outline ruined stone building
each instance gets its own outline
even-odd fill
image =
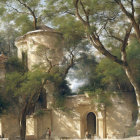
[[[65,112],[61,110],[55,109],[52,106],[52,95],[48,94],[46,98],[47,102],[46,107],[43,114],[37,115],[32,114],[27,117],[27,122],[26,126],[27,126],[26,134],[28,139],[38,140],[42,139],[48,127],[51,128],[52,133],[52,137],[56,139],[64,137],[75,139],[76,138],[85,138],[85,131],[88,130],[93,137],[108,138],[121,138],[125,137],[130,134],[131,127],[132,129],[134,107],[133,103],[131,99],[131,95],[126,93],[124,97],[119,98],[118,96],[111,97],[112,102],[112,106],[108,107],[103,106],[99,109],[96,104],[91,103],[91,99],[86,95],[76,95],[67,97],[65,106],[69,109]],[[47,31],[47,30],[37,30],[33,32],[29,32],[16,40],[15,44],[18,50],[18,57],[25,60],[27,67],[31,70],[33,65],[38,64],[43,61],[44,58],[36,55],[36,49],[42,45],[47,47],[49,53],[55,47],[57,47],[56,51],[63,55],[61,48],[62,48],[64,44],[62,35],[59,33],[52,30]],[[6,137],[10,138],[10,140],[15,140],[15,137],[19,135],[17,121],[13,118],[9,119],[8,116],[2,116],[0,126],[0,133],[4,133]],[[54,58],[53,63],[58,63],[61,58]],[[49,58],[52,59],[51,54],[50,54]]]

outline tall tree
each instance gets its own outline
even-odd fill
[[[39,70],[35,70],[32,72],[26,72],[26,68],[24,68],[23,64],[16,58],[10,58],[7,62],[7,67],[6,80],[5,84],[6,83],[5,87],[7,96],[9,97],[9,103],[11,103],[11,108],[8,108],[14,113],[15,111],[17,115],[19,120],[20,132],[20,136],[21,140],[25,140],[26,130],[26,117],[28,114],[30,110],[32,105],[33,105],[37,102],[47,80],[53,79],[52,76],[47,73],[44,72]]]
[[[120,0],[103,0],[105,1],[97,0],[90,0],[86,1],[82,0],[77,0],[71,1],[61,0],[57,1],[53,0],[47,4],[48,8],[48,12],[53,13],[53,18],[54,16],[53,22],[57,23],[57,27],[62,27],[58,24],[61,24],[62,26],[61,22],[58,23],[59,19],[63,19],[63,22],[67,23],[71,23],[72,19],[73,20],[81,25],[77,28],[72,27],[71,30],[73,30],[76,32],[80,33],[81,29],[85,30],[84,31],[84,37],[83,35],[83,31],[81,35],[83,40],[86,39],[91,43],[94,48],[95,48],[102,54],[113,62],[115,62],[121,66],[125,72],[131,84],[133,85],[137,99],[138,111],[138,117],[137,124],[138,130],[140,127],[140,90],[139,85],[136,79],[135,73],[133,73],[133,70],[127,59],[127,53],[126,49],[129,42],[130,37],[132,33],[136,34],[136,37],[138,41],[140,39],[139,18],[139,7],[140,3],[139,0],[122,1]],[[119,49],[120,51],[120,56],[116,56],[115,54],[111,53],[110,49],[113,49],[114,47]],[[113,40],[108,47],[106,44],[107,40]],[[59,5],[56,9],[55,6],[56,2],[58,6]],[[59,17],[56,17],[58,13],[59,13]],[[66,17],[71,17],[69,18]]]
[[[31,106],[35,104],[38,100],[40,95],[45,87],[47,87],[49,82],[51,82],[54,86],[55,90],[54,91],[58,94],[54,94],[58,97],[63,97],[67,94],[70,93],[70,89],[69,89],[65,80],[65,78],[69,70],[73,63],[73,57],[69,60],[70,62],[65,68],[64,65],[59,66],[60,60],[56,60],[60,57],[63,57],[63,55],[60,56],[59,51],[60,51],[57,47],[52,50],[49,50],[49,54],[48,52],[48,48],[45,47],[47,46],[40,46],[37,50],[36,55],[42,56],[41,57],[45,60],[42,62],[40,62],[39,66],[35,66],[33,70],[34,71],[27,71],[25,65],[24,67],[23,63],[18,60],[14,58],[8,60],[7,63],[7,68],[8,70],[6,76],[6,84],[5,86],[7,95],[11,95],[9,96],[10,98],[9,99],[12,104],[11,106],[15,108],[14,111],[16,111],[18,115],[20,123],[20,134],[21,140],[25,140],[26,130],[26,117],[30,110]],[[63,72],[62,70],[64,70],[64,74]],[[53,54],[53,56],[50,55]]]
[[[15,39],[19,34],[19,32],[17,31],[15,31],[14,27],[11,25],[6,25],[6,27],[0,31],[0,53],[3,53],[7,55],[8,56],[12,56],[16,55],[16,50],[17,50],[14,44]]]

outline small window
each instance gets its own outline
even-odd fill
[[[22,62],[25,67],[26,71],[28,68],[28,63],[27,52],[22,52]]]

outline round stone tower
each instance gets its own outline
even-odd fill
[[[34,65],[39,65],[40,63],[44,63],[45,65],[49,65],[50,62],[54,65],[59,63],[61,60],[63,55],[63,51],[62,51],[64,46],[64,42],[62,34],[52,29],[53,30],[37,30],[29,32],[22,36],[16,39],[15,44],[17,48],[18,56],[27,66],[30,71]]]

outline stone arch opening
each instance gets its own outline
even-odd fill
[[[27,52],[22,51],[22,62],[25,67],[26,70],[28,70],[28,61]]]
[[[89,112],[87,115],[87,130],[89,133],[90,135],[91,133],[91,137],[92,136],[96,134],[96,116],[93,112]]]

